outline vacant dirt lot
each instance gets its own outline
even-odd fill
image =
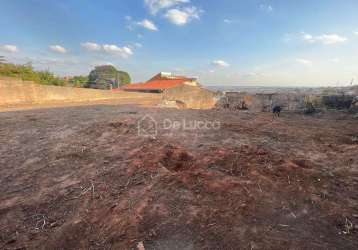
[[[158,109],[123,105],[96,104],[91,106],[48,108],[0,112],[0,249],[144,249],[257,249],[358,249],[358,120],[343,113],[332,113],[314,116],[284,113],[281,118],[273,121],[270,114],[252,114],[243,112]],[[137,135],[137,121],[146,114],[151,115],[158,123],[158,134],[154,137],[143,137]],[[184,119],[187,125],[197,121],[220,122],[220,128],[212,129],[166,129],[170,121],[183,125]]]

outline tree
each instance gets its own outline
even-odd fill
[[[123,85],[128,84],[129,84],[131,80],[129,74],[126,72],[122,71],[118,71],[114,66],[110,65],[104,65],[100,66],[96,66],[95,69],[90,72],[88,79],[88,87],[92,88],[103,89],[107,89],[118,88]]]
[[[76,76],[72,77],[69,81],[69,84],[74,87],[85,87],[88,83],[88,76]]]
[[[0,64],[3,63],[7,62],[6,61],[4,56],[0,56]]]
[[[129,74],[126,72],[122,71],[118,71],[119,73],[119,77],[121,84],[122,85],[129,84],[131,83],[131,79]]]

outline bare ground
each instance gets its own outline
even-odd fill
[[[282,117],[273,121],[270,114],[255,114],[226,111],[180,110],[148,108],[129,105],[107,105],[48,108],[0,112],[0,249],[138,249],[209,249],[358,249],[358,120],[344,113],[328,113],[311,117],[293,113],[284,113]],[[194,121],[220,121],[221,127],[217,130],[167,130],[160,128],[155,138],[137,136],[137,121],[148,113],[161,124],[164,119]]]

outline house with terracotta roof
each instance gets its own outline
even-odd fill
[[[198,83],[197,79],[184,76],[177,76],[171,73],[161,72],[153,77],[149,80],[143,83],[127,84],[119,89],[123,91],[153,93],[157,93],[161,95],[161,102],[159,106],[170,108],[179,108],[202,109],[208,109],[212,108],[216,105],[217,99],[216,93],[213,92],[204,88]]]
[[[177,76],[171,73],[164,72],[160,72],[160,73],[156,75],[149,80],[143,83],[139,83],[129,84],[122,87],[122,90],[126,91],[137,92],[138,92],[161,93],[169,89],[184,85],[197,87],[199,85],[196,78],[191,78],[183,76]]]

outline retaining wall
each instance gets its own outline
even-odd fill
[[[180,86],[168,89],[163,92],[162,102],[161,105],[167,107],[183,108],[196,109],[210,109],[216,106],[217,100],[216,94],[213,92],[198,86],[180,85]]]
[[[0,78],[0,106],[27,104],[38,104],[60,102],[81,102],[103,100],[123,98],[137,98],[143,96],[149,97],[150,94],[146,94],[115,92],[107,90],[101,90],[67,87],[51,86],[36,84],[34,83],[11,78]]]

